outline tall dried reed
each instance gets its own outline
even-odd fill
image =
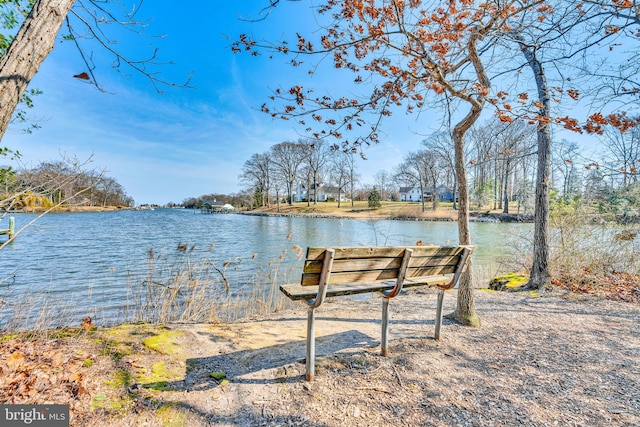
[[[144,321],[154,323],[179,322],[205,322],[228,321],[254,315],[261,315],[273,312],[288,306],[288,300],[279,291],[278,286],[287,281],[295,267],[287,266],[290,250],[283,250],[278,258],[270,261],[267,266],[258,266],[250,264],[257,257],[255,255],[249,260],[234,259],[220,262],[214,258],[214,244],[203,253],[198,253],[186,245],[178,245],[176,256],[158,255],[149,249],[144,279],[140,280],[130,280],[128,286],[128,300],[121,321],[126,322]],[[291,251],[295,253],[297,247],[293,247]]]

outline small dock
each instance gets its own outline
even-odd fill
[[[212,214],[226,213],[230,213],[234,211],[233,206],[219,202],[215,201],[211,202],[203,202],[201,209],[201,213]]]
[[[8,239],[11,240],[14,238],[15,234],[15,221],[14,217],[10,217],[9,222],[9,228],[7,229],[0,229],[0,235],[8,235]]]

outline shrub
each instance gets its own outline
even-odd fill
[[[379,193],[375,187],[370,193],[368,197],[368,207],[373,209],[377,209],[381,207],[381,198]]]

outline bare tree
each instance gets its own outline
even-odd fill
[[[455,172],[455,164],[453,140],[448,132],[438,132],[423,141],[422,144],[426,149],[433,152],[439,159],[438,164],[441,166],[442,174],[445,178],[445,182],[451,189],[453,196],[453,209],[456,209],[457,201],[456,192],[457,194],[457,182]]]
[[[351,202],[351,206],[354,207],[354,203],[355,185],[360,181],[360,174],[357,172],[356,153],[352,151],[347,153],[347,157],[346,164],[348,173],[349,191]]]
[[[302,141],[304,145],[304,163],[306,168],[307,184],[307,197],[308,205],[310,202],[312,188],[313,190],[313,195],[314,205],[317,205],[317,193],[319,185],[322,183],[323,172],[329,159],[329,150],[325,141],[321,139],[316,139],[312,140]]]
[[[533,259],[528,287],[532,289],[550,289],[548,225],[549,217],[549,189],[551,174],[551,126],[558,123],[568,130],[600,133],[605,125],[611,125],[624,130],[638,124],[638,120],[627,117],[625,112],[618,110],[603,115],[602,110],[617,93],[629,91],[632,96],[636,96],[638,87],[629,69],[637,70],[637,48],[631,50],[632,54],[613,67],[609,57],[593,70],[593,57],[607,48],[607,53],[621,45],[621,40],[637,44],[636,36],[629,37],[628,31],[637,32],[636,6],[634,2],[598,1],[546,1],[544,5],[547,15],[541,20],[538,12],[526,11],[514,20],[506,33],[524,55],[524,63],[513,68],[511,74],[518,82],[524,66],[531,70],[534,79],[537,96],[533,102],[528,102],[528,91],[523,92],[518,88],[518,97],[501,106],[505,109],[513,107],[513,111],[518,110],[519,117],[527,117],[537,125],[537,165]],[[551,102],[574,102],[580,98],[596,109],[583,123],[571,115],[554,114]],[[612,70],[616,67],[620,74],[616,76],[603,70]],[[515,107],[522,104],[528,112]],[[510,68],[513,64],[513,59],[509,58]],[[600,112],[596,106],[599,102]]]
[[[579,153],[579,148],[577,143],[563,139],[555,144],[552,148],[552,162],[554,167],[562,176],[562,196],[565,201],[567,201],[572,197],[580,193],[580,190],[576,184],[578,178],[577,174],[576,165],[577,157]]]
[[[530,155],[533,149],[534,145],[531,141],[531,136],[534,132],[534,128],[530,125],[526,124],[523,120],[517,120],[507,123],[494,120],[490,125],[493,130],[496,151],[494,155],[496,160],[501,166],[499,175],[496,169],[496,181],[500,180],[501,196],[496,193],[497,198],[501,199],[502,203],[503,213],[508,214],[509,210],[510,192],[509,179],[522,159]]]
[[[250,159],[245,162],[242,168],[242,171],[239,177],[241,183],[251,189],[254,196],[254,202],[262,206],[269,205],[269,194],[272,187],[272,175],[273,173],[270,158],[267,154],[253,154]]]
[[[608,126],[600,139],[608,154],[606,157],[615,167],[610,172],[617,175],[622,178],[622,186],[625,187],[638,184],[640,172],[640,128],[636,127],[623,133],[619,128]]]
[[[350,178],[352,174],[352,169],[351,165],[352,159],[352,155],[349,153],[341,151],[337,151],[331,157],[331,167],[330,172],[331,182],[336,185],[338,192],[338,196],[337,200],[339,209],[341,206],[342,196],[350,183]]]
[[[373,176],[374,180],[374,187],[378,189],[380,194],[381,200],[384,201],[389,200],[393,197],[394,185],[393,175],[391,175],[388,171],[384,170],[380,170]]]
[[[289,205],[293,205],[293,189],[297,179],[300,166],[304,160],[305,145],[301,143],[286,142],[282,142],[271,147],[268,154],[273,165],[274,171],[278,178],[285,184],[288,198],[287,201]]]
[[[424,197],[428,183],[427,171],[424,165],[424,160],[423,151],[418,151],[414,152],[410,152],[405,155],[403,162],[396,168],[395,179],[410,187],[418,187],[420,191],[420,199],[423,213],[426,210]]]

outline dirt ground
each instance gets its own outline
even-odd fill
[[[436,293],[430,290],[412,290],[391,302],[390,356],[379,356],[381,299],[341,300],[326,303],[317,310],[317,376],[314,382],[304,382],[306,315],[304,307],[263,318],[225,325],[133,325],[88,332],[68,337],[5,337],[0,344],[0,403],[69,403],[74,426],[449,426],[550,426],[640,426],[640,305],[570,293],[558,288],[547,296],[534,296],[526,293],[476,292],[476,305],[483,324],[478,328],[463,327],[445,320],[441,342],[433,339]],[[445,297],[445,308],[452,311],[455,301],[455,291]]]

